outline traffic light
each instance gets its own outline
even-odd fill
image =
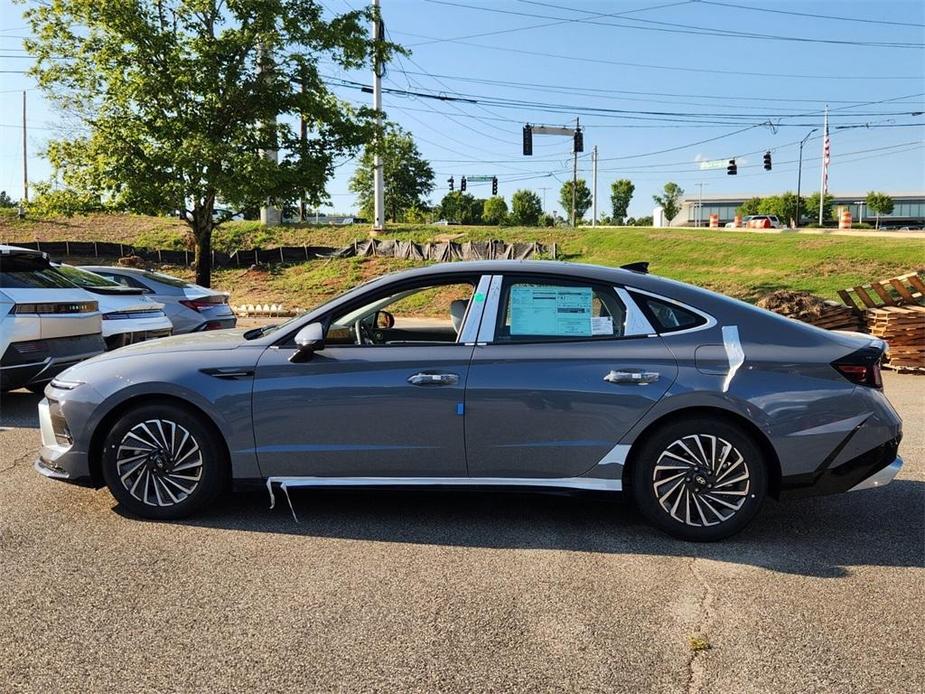
[[[734,158],[728,161],[727,171],[727,175],[737,175],[737,166]]]
[[[496,196],[498,191],[498,180],[496,176],[492,178],[492,196]]]
[[[449,189],[451,192],[454,191],[454,178],[452,175],[451,177],[447,179],[448,185],[449,185]]]
[[[526,123],[523,127],[523,156],[532,156],[533,152],[532,143],[532,126]]]
[[[465,192],[467,188],[467,184],[466,177],[462,175],[460,182],[460,191]]]
[[[576,128],[574,135],[574,147],[573,151],[576,153],[584,152],[583,143],[583,134],[580,128]]]
[[[768,171],[772,170],[772,163],[771,154],[769,150],[764,154],[763,161],[764,170]]]

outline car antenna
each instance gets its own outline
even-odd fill
[[[638,272],[644,274],[648,274],[649,262],[647,261],[639,261],[626,264],[620,266],[621,268],[629,271]]]

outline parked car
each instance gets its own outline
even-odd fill
[[[265,484],[271,492],[299,487],[487,487],[628,492],[652,524],[688,540],[718,540],[739,531],[755,516],[766,496],[827,494],[883,486],[900,470],[901,421],[882,392],[879,363],[885,344],[878,339],[832,333],[693,286],[646,274],[642,263],[618,269],[553,262],[479,261],[435,265],[389,275],[359,287],[299,317],[273,327],[180,336],[130,346],[71,368],[51,383],[39,408],[43,445],[35,468],[50,478],[107,486],[125,510],[152,519],[180,518],[202,509],[227,485]],[[421,317],[421,307],[438,301],[439,314]]]
[[[163,310],[164,304],[156,302],[146,296],[144,290],[125,286],[84,269],[64,264],[54,266],[74,284],[95,295],[98,301],[102,322],[102,333],[106,346],[110,350],[144,340],[170,336],[173,329],[172,323]]]
[[[164,310],[173,325],[174,335],[207,330],[233,328],[236,324],[236,317],[228,303],[229,294],[206,288],[166,274],[133,268],[101,266],[84,266],[83,269],[125,286],[143,290],[152,299],[164,305]]]
[[[52,267],[46,253],[0,244],[0,392],[25,387],[36,392],[61,371],[75,363],[104,351],[105,347],[101,334],[101,319],[95,297],[71,283],[62,273]]]
[[[743,218],[743,226],[747,228],[769,228],[782,229],[786,227],[779,219],[776,215],[749,215]]]

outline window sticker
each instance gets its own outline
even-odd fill
[[[593,290],[589,287],[539,286],[514,286],[510,292],[511,318],[510,335],[585,336],[592,336],[592,306]]]
[[[609,316],[591,317],[591,335],[613,335],[613,319]]]

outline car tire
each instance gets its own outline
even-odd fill
[[[199,414],[188,408],[170,403],[152,403],[131,409],[118,419],[105,438],[102,457],[102,473],[107,486],[120,505],[134,515],[157,520],[167,520],[187,517],[206,507],[225,487],[229,471],[224,445],[215,431]]]
[[[760,448],[751,436],[739,426],[718,418],[696,417],[677,421],[660,428],[646,440],[632,462],[631,481],[633,498],[642,514],[655,526],[674,537],[690,541],[715,541],[730,537],[744,528],[758,512],[767,493],[768,481],[766,462]]]

